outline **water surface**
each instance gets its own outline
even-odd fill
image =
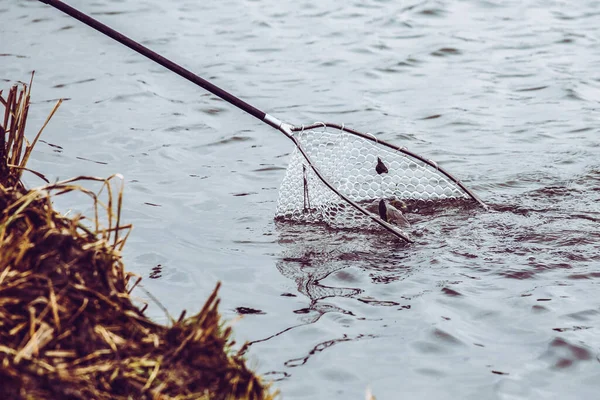
[[[183,309],[198,310],[218,280],[223,282],[223,312],[228,319],[246,315],[234,324],[237,341],[251,341],[248,359],[282,391],[284,399],[359,399],[369,384],[378,398],[473,399],[594,398],[600,388],[600,303],[597,292],[600,275],[600,23],[600,3],[593,1],[351,1],[223,1],[219,2],[74,0],[70,3],[279,118],[297,124],[328,120],[369,132],[431,158],[448,169],[492,206],[492,212],[451,207],[429,216],[412,216],[419,241],[407,247],[391,237],[277,223],[273,219],[279,187],[292,147],[281,134],[129,50],[37,1],[0,0],[0,82],[4,88],[36,71],[29,134],[40,126],[57,98],[68,98],[45,132],[30,165],[54,180],[82,174],[108,176],[118,171],[126,177],[125,219],[135,224],[125,254],[127,267],[145,277],[145,285],[176,316]],[[56,201],[62,208],[89,209],[81,199]],[[167,321],[158,307],[150,308],[153,319]]]

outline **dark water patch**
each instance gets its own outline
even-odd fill
[[[42,139],[39,139],[39,142],[47,144],[48,146],[53,148],[60,152],[62,152],[63,148],[62,146],[50,143]]]
[[[491,370],[491,373],[499,375],[509,375],[509,373],[496,370]]]
[[[425,9],[418,11],[417,14],[428,17],[438,17],[436,18],[443,17],[446,13],[446,11],[442,9],[436,8],[425,8]]]
[[[523,216],[529,216],[532,212],[537,211],[517,204],[496,204],[492,203],[487,205],[494,211],[502,213],[512,213],[516,215]]]
[[[214,107],[209,107],[205,108],[202,108],[198,110],[201,112],[210,115],[216,115],[230,111],[230,110],[226,108]]]
[[[533,279],[539,274],[560,269],[572,269],[572,265],[565,263],[555,263],[551,262],[547,263],[539,262],[533,260],[529,260],[528,266],[518,267],[513,267],[499,272],[499,275],[509,279],[525,280],[529,279]]]
[[[91,12],[88,14],[95,16],[112,16],[130,14],[143,12],[144,10],[139,9],[141,10],[132,10],[124,11],[126,10],[112,11],[101,11]]]
[[[181,132],[197,132],[206,129],[207,125],[206,125],[202,123],[192,123],[194,124],[180,125],[172,126],[165,129],[165,132],[174,132],[172,133]]]
[[[580,101],[584,101],[584,97],[583,99],[578,92],[574,89],[568,88],[563,91],[566,93],[564,97],[567,99],[572,100]]]
[[[567,131],[567,133],[581,133],[591,131],[595,129],[596,128],[590,127],[584,127],[580,128],[574,129]]]
[[[273,166],[269,166],[265,167],[252,170],[255,172],[265,172],[278,171],[282,171],[286,169],[285,167]]]
[[[158,279],[162,277],[163,266],[161,264],[157,264],[159,265],[154,266],[151,271],[148,277],[151,279]]]
[[[331,109],[323,110],[322,108],[309,110],[308,111],[316,115],[343,115],[354,114],[358,113],[363,110],[353,108],[349,109],[344,107],[348,107],[344,104],[330,104]],[[335,108],[339,108],[343,106],[343,109],[334,109]]]
[[[75,157],[75,158],[80,160],[89,161],[97,164],[104,165],[108,165],[108,163],[106,162],[94,160],[91,159],[78,156]]]
[[[374,49],[381,50],[391,50],[391,48],[384,43],[380,42],[372,46]]]
[[[555,42],[555,43],[560,44],[570,44],[575,42],[575,39],[572,37],[564,37],[564,38]]]
[[[500,73],[495,74],[495,77],[501,79],[522,78],[529,78],[534,77],[537,75],[534,73],[504,73],[500,72]]]
[[[412,68],[417,67],[423,62],[417,58],[411,57],[407,57],[406,59],[389,64],[384,67],[378,67],[374,70],[381,72],[387,73],[391,73],[406,72],[406,68]]]
[[[400,305],[401,304],[393,301],[389,301],[379,300],[373,298],[367,297],[360,297],[362,298],[357,298],[357,300],[368,305],[379,306],[387,307],[396,306]]]
[[[452,253],[460,257],[461,258],[472,259],[476,259],[480,257],[476,254],[473,254],[469,252],[453,250]],[[469,278],[472,279],[479,279],[479,278],[467,276]],[[466,275],[463,274],[463,276],[466,276]]]
[[[344,62],[343,60],[335,59],[330,59],[332,60],[327,60],[320,63],[320,66],[325,67],[333,67],[338,66]]]
[[[508,270],[500,273],[499,275],[509,279],[514,279],[521,280],[532,279],[537,273],[537,271],[529,270]]]
[[[260,47],[258,48],[253,48],[247,49],[247,52],[251,53],[266,54],[273,53],[277,53],[281,51],[281,48],[277,47]]]
[[[23,58],[28,58],[28,56],[18,54],[0,53],[0,57],[10,57]]]
[[[592,273],[578,274],[572,274],[567,276],[567,279],[576,280],[581,280],[583,279],[588,280],[598,278],[600,278],[600,272],[590,272]]]
[[[405,60],[397,62],[396,65],[396,66],[403,67],[415,67],[422,63],[419,59],[413,57],[409,57],[405,59]]]
[[[92,82],[97,80],[94,78],[90,78],[86,79],[75,81],[74,82],[57,84],[51,87],[56,88],[63,88],[68,86],[86,83]]]
[[[248,307],[238,307],[234,310],[239,314],[242,315],[263,315],[267,314],[265,312],[261,310]]]
[[[157,39],[147,40],[141,41],[140,43],[148,47],[157,46],[163,46],[167,45],[173,41],[173,38],[155,38]]]
[[[464,344],[463,342],[447,332],[443,330],[439,329],[434,329],[432,333],[432,335],[437,341],[442,342],[448,345],[457,346],[463,346]]]
[[[593,319],[597,319],[598,315],[600,315],[600,311],[593,309],[589,309],[585,310],[569,314],[566,315],[566,317],[580,321],[588,321],[593,318]]]
[[[581,361],[588,361],[592,359],[592,355],[589,349],[584,346],[575,345],[562,338],[555,338],[550,343],[547,350],[541,357],[541,359],[547,361],[555,369],[561,369],[568,368]]]
[[[437,119],[441,117],[443,115],[439,114],[435,114],[430,116],[428,116],[420,119],[423,120],[428,120]]]
[[[577,19],[578,17],[570,15],[567,14],[567,13],[556,10],[553,10],[552,13],[555,18],[559,20],[563,20],[568,21]]]
[[[401,201],[401,207],[404,214],[415,214],[426,217],[429,216],[454,215],[470,212],[481,212],[481,206],[480,206],[472,201],[457,199],[448,199],[440,201],[405,200]]]
[[[559,332],[579,331],[582,330],[592,329],[592,327],[591,326],[572,326],[574,327],[560,328],[553,328],[552,330]]]
[[[481,126],[477,122],[469,120],[455,120],[447,123],[445,126],[454,127],[476,127]],[[461,132],[460,128],[458,131]]]
[[[155,207],[162,207],[162,205],[154,203],[148,202],[144,202],[143,204]]]
[[[124,94],[118,95],[95,101],[94,104],[99,104],[107,102],[125,103],[134,102],[139,103],[143,101],[146,101],[154,96],[152,93],[146,92],[136,93]]]
[[[567,197],[575,195],[576,193],[580,193],[582,192],[572,187],[562,186],[557,185],[555,186],[549,186],[533,190],[525,194],[524,196],[534,199],[542,198],[551,199],[557,197]]]
[[[426,355],[431,355],[442,354],[446,352],[444,347],[437,344],[429,342],[417,341],[411,345],[420,353]]]
[[[335,272],[331,275],[336,281],[348,283],[356,283],[359,281],[356,275],[345,270],[341,270]],[[352,258],[348,257],[343,257],[346,255],[342,255],[341,259],[349,260]]]
[[[516,89],[516,92],[526,92],[537,91],[542,90],[547,88],[549,86],[538,86],[534,87],[530,87],[521,89]]]
[[[243,197],[251,195],[255,195],[259,193],[255,192],[243,192],[241,193],[232,193],[232,196],[237,197]]]
[[[232,137],[219,140],[219,141],[214,142],[203,145],[204,147],[217,146],[232,144],[234,144],[254,140],[254,139],[248,136],[232,136]]]
[[[444,294],[451,297],[459,297],[463,295],[459,292],[447,287],[445,287],[441,290],[443,294]]]
[[[550,312],[550,308],[549,310],[547,307],[539,305],[533,305],[531,308],[532,312],[537,314],[540,313],[545,313]]]
[[[309,308],[301,308],[303,309],[298,309],[293,311],[293,313],[298,314],[308,314],[313,312],[314,311]]]
[[[454,48],[447,47],[443,47],[431,53],[432,56],[441,57],[451,56],[458,55],[462,54],[462,51],[458,49]]]

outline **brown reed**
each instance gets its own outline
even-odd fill
[[[125,270],[120,254],[132,227],[120,220],[123,192],[122,177],[115,175],[108,178],[80,177],[27,190],[21,179],[28,159],[42,131],[61,103],[56,104],[42,128],[30,144],[24,136],[30,101],[30,85],[21,84],[11,87],[5,98],[0,91],[0,101],[5,110],[0,126],[0,399],[272,399],[276,396],[260,378],[247,368],[241,354],[232,350],[231,327],[225,327],[218,310],[217,286],[197,315],[171,322],[169,327],[152,322],[132,301],[131,292],[141,278]],[[64,216],[53,209],[52,198],[70,192],[84,193],[92,199],[95,212],[92,218]],[[100,182],[101,190],[97,193],[82,187],[87,182]],[[115,189],[117,179],[122,184]]]

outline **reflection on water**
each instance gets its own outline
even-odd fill
[[[279,381],[293,378],[296,371],[289,369],[305,365],[310,358],[334,345],[388,337],[390,333],[379,311],[375,317],[361,307],[360,303],[375,307],[386,307],[394,311],[412,312],[415,298],[422,311],[422,296],[437,296],[441,305],[454,299],[459,310],[443,312],[451,315],[459,311],[477,320],[491,312],[465,306],[475,293],[483,294],[481,287],[498,291],[497,287],[484,282],[482,277],[495,275],[512,280],[529,280],[548,272],[566,270],[565,281],[598,279],[599,273],[573,274],[569,272],[576,262],[579,270],[593,268],[600,260],[598,249],[600,243],[598,173],[594,169],[565,183],[553,178],[551,185],[506,198],[489,212],[458,204],[409,204],[407,215],[421,239],[416,245],[408,245],[384,233],[333,230],[318,224],[295,224],[279,222],[276,226],[282,251],[276,265],[282,275],[294,281],[298,292],[308,299],[306,306],[295,310],[297,324],[249,343],[254,346],[319,322],[328,313],[372,324],[376,322],[382,325],[377,329],[345,333],[352,325],[347,322],[340,325],[340,335],[306,349],[302,356],[285,359],[279,368],[268,373]],[[474,335],[469,343],[468,335],[434,327],[426,337],[412,342],[413,350],[423,355],[440,355],[457,348],[486,348],[493,344],[494,339]],[[579,346],[560,338],[554,338],[539,358],[554,370],[568,368],[579,362],[592,360],[589,346]],[[433,269],[429,273],[437,274],[440,264],[460,266],[453,280],[442,279],[424,286],[426,290],[415,293],[404,290],[380,291],[389,297],[365,293],[364,275],[374,285],[392,285],[402,289],[401,281],[412,282],[405,286],[415,288],[415,282],[427,282],[425,266]],[[521,298],[532,298],[531,314],[543,316],[553,310],[546,305],[572,296],[559,295],[564,289],[552,289],[543,284],[520,293]],[[550,328],[555,332],[574,332],[593,329],[593,325],[576,325]],[[488,369],[492,375],[510,376],[511,370],[489,364]],[[418,373],[433,376],[447,376],[436,369],[417,368]],[[440,321],[450,321],[454,318],[442,314]],[[567,282],[557,284],[558,288],[570,286]],[[594,310],[592,314],[596,321],[599,312]],[[508,329],[511,336],[518,333]],[[378,351],[385,352],[383,344]]]
[[[40,127],[57,98],[68,98],[44,133],[30,166],[53,180],[79,175],[108,176],[119,171],[127,178],[124,219],[135,224],[125,254],[128,267],[147,278],[144,285],[174,314],[198,309],[220,279],[225,317],[246,316],[234,326],[238,342],[251,341],[247,357],[281,389],[285,398],[356,398],[370,385],[378,398],[474,399],[489,398],[596,398],[598,390],[600,304],[596,296],[600,273],[600,148],[598,144],[600,107],[598,3],[594,1],[564,2],[473,0],[457,2],[429,1],[280,2],[275,0],[214,2],[70,0],[76,6],[284,121],[299,124],[325,119],[367,132],[431,158],[459,178],[493,208],[489,211],[453,206],[408,212],[416,244],[407,246],[384,234],[327,229],[321,226],[282,224],[273,221],[278,191],[292,148],[282,135],[117,44],[37,1],[0,1],[0,81],[4,87],[36,70],[28,128]],[[57,208],[86,209],[80,204],[64,199]],[[164,322],[163,311],[150,307],[151,316]]]

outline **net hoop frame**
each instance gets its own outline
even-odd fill
[[[416,159],[428,165],[445,176],[458,186],[473,201],[486,210],[490,208],[481,200],[458,179],[441,167],[435,162],[410,151],[404,147],[400,147],[380,139],[369,133],[365,133],[346,127],[342,124],[323,122],[316,122],[312,124],[298,126],[282,123],[279,128],[295,145],[317,177],[320,181],[342,199],[364,215],[391,233],[408,243],[414,243],[413,239],[399,228],[374,215],[334,187],[320,171],[307,153],[298,139],[294,134],[300,132],[317,128],[330,128],[339,130],[382,145]]]
[[[321,127],[328,128],[334,128],[358,136],[362,138],[400,152],[418,160],[434,168],[445,176],[458,186],[474,201],[486,210],[490,208],[473,192],[464,185],[460,180],[433,161],[411,151],[404,147],[400,147],[380,139],[369,133],[364,133],[347,127],[343,124],[324,122],[316,122],[310,125],[292,126],[290,129],[292,133],[301,132],[306,130],[310,130]],[[294,140],[297,147],[300,147],[297,140]],[[301,153],[305,156],[304,152]]]

